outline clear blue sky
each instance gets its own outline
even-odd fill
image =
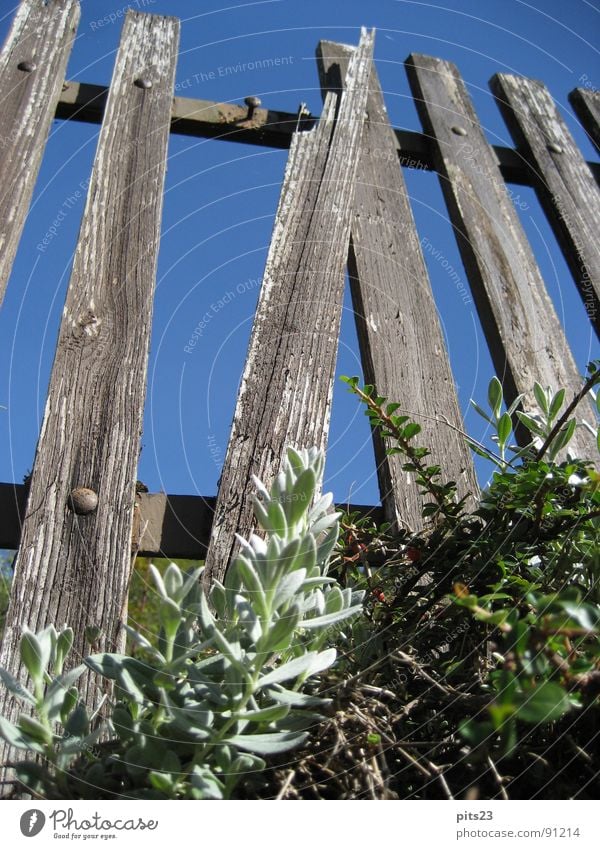
[[[266,107],[294,112],[302,100],[315,115],[322,107],[314,53],[320,38],[357,44],[361,24],[377,29],[375,58],[392,124],[417,131],[420,127],[402,63],[410,52],[428,53],[456,62],[464,76],[490,141],[497,144],[513,144],[486,84],[494,72],[503,71],[544,79],[587,158],[597,158],[566,101],[568,92],[583,82],[600,88],[599,13],[585,0],[528,3],[518,0],[462,0],[447,5],[399,0],[345,0],[266,0],[252,3],[179,0],[139,0],[133,3],[83,0],[81,24],[67,72],[70,79],[108,85],[126,6],[182,19],[177,93],[183,96],[241,103],[246,95],[257,94]],[[287,152],[215,141],[171,136],[140,477],[155,492],[215,494],[271,233]],[[70,208],[44,254],[36,248],[65,203],[89,177],[99,126],[55,122],[0,320],[0,405],[0,480],[20,482],[32,464],[73,253],[84,199]],[[469,397],[483,399],[493,370],[472,302],[466,303],[439,262],[427,258],[468,430],[475,436],[483,436],[482,422],[468,408]],[[326,484],[339,500],[376,504],[378,496],[370,436],[361,410],[339,382],[335,391]],[[522,218],[581,370],[598,352],[576,289],[531,189],[516,187]],[[404,170],[420,235],[428,238],[455,268],[468,288],[435,174]],[[349,298],[346,298],[337,375],[361,373]],[[200,343],[190,355],[183,350],[194,327],[228,291],[236,294],[222,310],[213,310]],[[0,2],[0,37],[4,38],[15,8],[11,2]],[[278,57],[279,67],[243,71],[241,66]]]

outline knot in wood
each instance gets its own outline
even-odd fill
[[[73,489],[69,497],[69,507],[76,515],[86,515],[95,511],[98,504],[98,497],[95,491],[89,488],[83,487],[78,487]]]
[[[88,308],[78,316],[74,330],[76,336],[79,336],[83,334],[90,337],[97,337],[100,329],[101,321],[92,309]]]

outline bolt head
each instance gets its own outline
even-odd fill
[[[454,134],[461,136],[466,136],[467,134],[467,130],[461,126],[453,126],[452,125],[451,130]]]
[[[562,154],[563,152],[563,148],[559,145],[556,143],[552,142],[547,145],[548,150],[553,153],[558,154]]]
[[[147,78],[138,78],[134,80],[134,85],[142,89],[150,89],[153,84],[151,80]]]
[[[78,487],[73,489],[69,497],[69,507],[76,515],[88,515],[96,510],[98,503],[98,497],[95,491],[89,488],[83,487]]]
[[[36,70],[37,66],[34,62],[30,61],[22,61],[17,65],[18,69],[24,72],[30,73]]]
[[[255,96],[247,96],[244,101],[245,105],[249,108],[254,108],[252,109],[258,108],[261,104],[261,99]]]

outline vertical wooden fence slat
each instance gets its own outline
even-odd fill
[[[406,63],[411,88],[426,132],[430,135],[436,166],[461,254],[498,377],[504,383],[505,395],[511,401],[519,392],[528,393],[523,402],[524,410],[536,408],[530,391],[535,381],[557,388],[563,386],[571,393],[581,386],[582,380],[515,209],[508,195],[491,147],[486,139],[463,81],[456,67],[450,62],[419,54],[411,54]],[[570,445],[583,456],[595,456],[595,439],[582,428],[578,430]],[[596,417],[590,401],[580,405],[580,413],[592,423]]]
[[[600,153],[600,90],[597,89],[591,90],[583,88],[575,88],[568,96],[570,103],[588,134]]]
[[[376,392],[402,404],[401,411],[411,415],[424,428],[417,441],[431,449],[430,462],[441,464],[447,477],[457,481],[459,496],[477,492],[478,487],[470,452],[461,434],[443,422],[442,416],[461,431],[463,424],[437,311],[397,153],[397,142],[388,118],[376,70],[372,68],[352,215],[349,273],[365,382],[376,385]],[[387,520],[400,527],[406,524],[416,530],[422,523],[422,501],[417,488],[402,469],[403,460],[399,455],[387,456],[385,444],[375,429],[373,435],[381,497]],[[339,88],[348,62],[350,47],[326,41],[320,43],[317,53],[323,91]]]
[[[207,589],[214,578],[221,580],[235,548],[235,531],[246,535],[254,524],[249,496],[252,472],[268,482],[278,469],[285,445],[304,447],[326,445],[343,295],[344,274],[350,231],[350,213],[360,147],[373,46],[373,35],[364,33],[349,67],[345,93],[338,99],[333,93],[328,97],[317,129],[294,135],[288,161],[247,358],[220,484],[204,579]]]
[[[495,74],[490,84],[514,140],[531,165],[533,182],[540,201],[552,226],[580,293],[587,313],[597,333],[600,329],[600,251],[598,247],[598,235],[600,231],[600,190],[586,162],[558,111],[546,86],[538,81],[507,74]]]
[[[62,90],[68,60],[80,13],[78,0],[23,0],[17,11],[9,35],[0,55],[0,107],[2,118],[0,133],[0,305],[3,299],[29,206],[50,128]]]
[[[75,630],[75,658],[91,651],[84,634],[87,626],[100,626],[101,632],[93,647],[99,651],[121,649],[124,635],[121,626],[130,572],[132,526],[159,235],[179,25],[176,19],[129,12],[125,21],[94,165],[65,305],[17,559],[0,665],[17,673],[19,637],[24,623],[34,631],[50,623],[67,623]],[[68,507],[73,489],[87,487],[97,494],[97,509],[87,514],[76,514]],[[94,691],[88,682],[86,698],[92,704]],[[11,716],[6,704],[2,714]]]

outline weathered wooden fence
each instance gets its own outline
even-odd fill
[[[596,239],[600,223],[599,167],[583,159],[543,84],[501,73],[491,82],[518,148],[493,147],[487,141],[457,67],[442,59],[412,54],[406,68],[425,132],[421,134],[391,128],[372,60],[373,34],[363,33],[358,49],[322,41],[317,54],[325,105],[319,117],[173,97],[179,26],[175,19],[128,12],[109,89],[63,79],[79,13],[77,0],[23,0],[0,58],[0,96],[4,120],[0,150],[0,298],[10,273],[52,117],[102,123],[51,375],[47,403],[30,484],[0,484],[0,547],[19,548],[0,663],[18,675],[17,648],[21,627],[69,622],[76,632],[76,652],[86,653],[85,627],[97,626],[96,650],[115,650],[123,645],[131,553],[177,557],[207,557],[206,582],[223,574],[234,548],[234,532],[250,531],[249,482],[252,472],[267,480],[275,474],[285,444],[326,446],[346,265],[347,261],[365,379],[390,398],[410,398],[411,409],[418,410],[432,457],[457,481],[460,494],[477,491],[472,461],[460,435],[462,422],[450,367],[400,163],[420,164],[437,171],[488,345],[508,399],[531,389],[534,380],[575,390],[581,380],[562,328],[504,182],[534,185],[558,239],[594,328],[599,328],[600,259]],[[168,132],[285,148],[290,154],[217,499],[136,492],[136,469],[141,432]],[[416,493],[396,457],[386,456],[384,443],[374,437],[382,506],[364,509],[416,528],[420,517]],[[597,144],[600,136],[598,95],[580,89],[570,96],[581,121]],[[575,446],[586,454],[593,450],[593,439],[581,430]],[[7,700],[2,713],[11,716],[14,706]]]

